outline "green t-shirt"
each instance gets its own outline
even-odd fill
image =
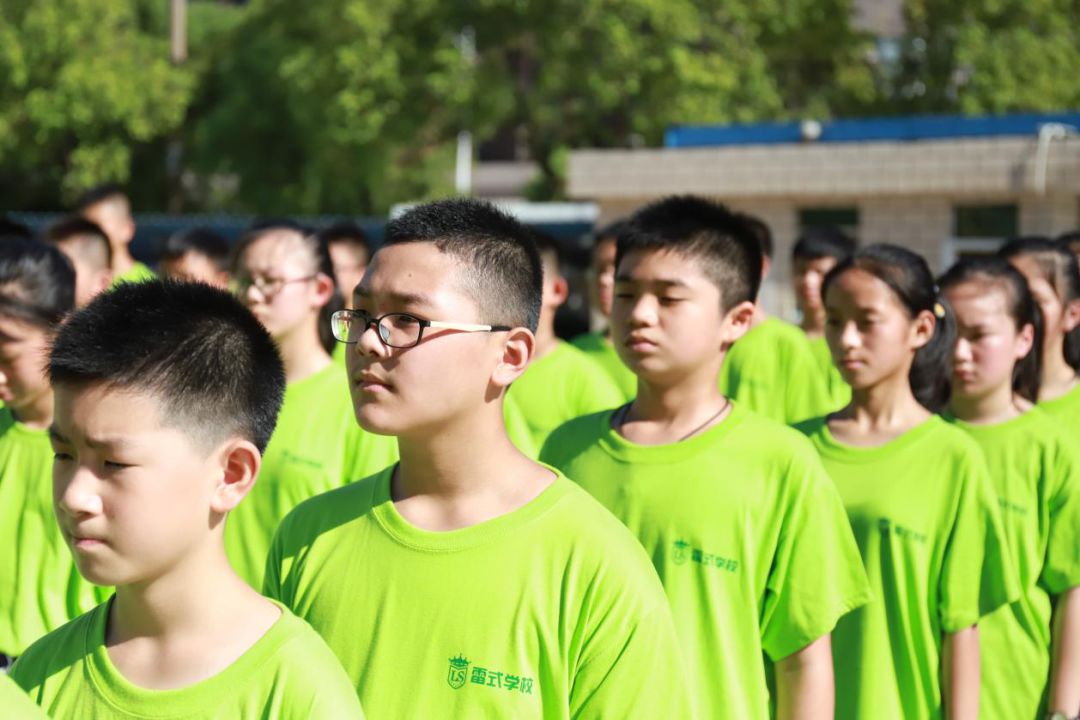
[[[284,520],[275,538],[267,568],[265,593],[282,601],[321,633],[343,664],[370,716],[384,718],[687,718],[686,696],[674,631],[662,588],[644,553],[622,525],[579,488],[561,475],[531,502],[503,516],[459,530],[432,533],[413,526],[398,513],[388,494],[392,469],[305,502]]]
[[[782,423],[789,424],[815,417],[838,409],[830,399],[819,365],[802,330],[771,316],[753,328],[730,348],[724,360],[719,376],[719,388],[725,395],[744,404],[754,412]]]
[[[648,447],[630,442],[610,427],[613,410],[576,419],[553,432],[542,451],[542,459],[566,473],[624,522],[643,545],[663,582],[679,636],[696,718],[767,718],[770,702],[765,658],[775,663],[832,631],[839,617],[869,600],[869,587],[841,501],[810,444],[798,432],[736,406],[723,422],[683,442]]]
[[[133,266],[123,273],[114,277],[112,283],[112,288],[124,282],[137,283],[144,282],[157,279],[156,273],[143,263],[136,261]]]
[[[0,653],[16,657],[35,640],[93,606],[106,590],[93,587],[79,576],[71,554],[59,531],[52,503],[52,477],[53,451],[46,431],[31,429],[15,420],[10,408],[0,408]]]
[[[1080,383],[1074,389],[1056,399],[1041,402],[1037,405],[1044,411],[1059,421],[1070,436],[1074,438],[1080,437]]]
[[[984,459],[974,440],[936,416],[880,447],[858,447],[837,442],[822,417],[798,426],[811,438],[842,497],[876,599],[841,619],[832,635],[836,690],[836,718],[878,718],[920,720],[942,717],[941,652],[944,636],[968,627],[1019,596],[1019,588]]]
[[[362,478],[397,461],[396,438],[367,433],[359,427],[355,418],[345,372],[332,363],[324,369],[302,380],[287,384],[283,405],[274,433],[265,452],[257,481],[248,496],[231,512],[226,524],[225,539],[228,556],[236,572],[256,589],[260,588],[271,539],[281,519],[293,508],[305,499]]]
[[[949,419],[975,439],[985,454],[1001,512],[1005,533],[1023,590],[1019,599],[982,619],[979,624],[982,676],[981,717],[996,720],[1042,717],[1050,667],[1052,597],[1080,584],[1080,458],[1074,442],[1038,408],[1012,420],[994,425],[975,425]]]
[[[331,355],[333,361],[344,370],[346,367],[346,359],[350,346],[349,344],[339,342],[335,344],[334,349]]]
[[[851,400],[851,388],[845,381],[833,362],[830,349],[824,337],[819,337],[809,341],[812,352],[819,366],[824,374],[824,382],[831,406],[830,412],[847,406]]]
[[[104,642],[110,600],[37,641],[14,665],[10,675],[43,708],[57,718],[78,718],[82,720],[146,720],[150,718],[196,720],[232,720],[236,718],[262,718],[273,720],[324,718],[347,720],[363,717],[361,706],[347,677],[329,648],[309,626],[282,607],[281,618],[235,662],[216,675],[188,687],[171,690],[152,690],[139,687],[127,680],[112,663]]]
[[[572,340],[571,344],[586,354],[604,369],[615,383],[622,394],[622,403],[631,401],[637,395],[637,378],[633,373],[622,361],[618,355],[611,341],[606,338],[603,333],[597,332],[581,334]]]
[[[7,720],[48,720],[48,716],[36,705],[29,699],[19,686],[6,675],[0,671],[0,708],[3,708],[3,717]]]
[[[615,384],[605,371],[584,353],[568,343],[560,341],[555,349],[531,363],[525,373],[510,386],[507,396],[515,401],[521,409],[530,428],[536,447],[541,447],[548,434],[565,422],[574,418],[623,404],[622,396]]]

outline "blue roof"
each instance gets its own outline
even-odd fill
[[[919,116],[823,121],[821,134],[817,141],[827,143],[881,141],[906,141],[968,137],[1011,136],[1035,136],[1041,124],[1060,123],[1080,128],[1080,111],[1041,114],[1037,113],[988,116]],[[664,145],[671,148],[705,147],[735,145],[764,145],[802,142],[801,121],[793,122],[698,126],[673,126],[666,131]]]

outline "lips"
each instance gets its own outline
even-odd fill
[[[353,381],[355,386],[362,391],[373,392],[388,391],[391,386],[389,382],[380,376],[369,371],[363,371],[354,375]]]
[[[654,349],[658,347],[658,343],[644,335],[632,333],[624,339],[624,346],[635,352],[645,352]]]
[[[84,532],[72,532],[68,531],[67,534],[73,547],[79,550],[88,550],[105,544],[105,541],[100,537]]]

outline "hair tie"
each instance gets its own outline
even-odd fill
[[[943,305],[939,302],[935,302],[933,307],[933,311],[935,315],[938,319],[943,319],[945,316],[945,309]]]

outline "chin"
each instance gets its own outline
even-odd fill
[[[355,417],[360,427],[366,432],[378,435],[391,436],[399,435],[408,428],[403,427],[399,417],[394,417],[382,409],[373,407],[369,404],[355,406]]]

